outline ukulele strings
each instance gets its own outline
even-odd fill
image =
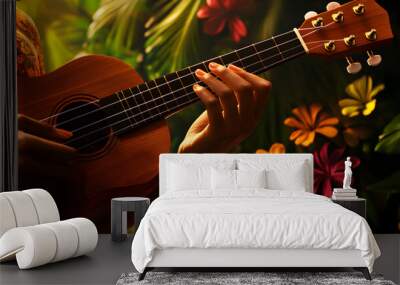
[[[181,88],[177,89],[174,91],[170,92],[158,97],[157,98],[156,100],[152,99],[136,105],[133,107],[124,110],[107,117],[105,117],[99,120],[86,125],[80,127],[71,131],[72,132],[76,132],[108,119],[114,117],[132,109],[137,108],[141,106],[146,105],[150,102],[152,102],[160,99],[176,92],[183,90],[190,86],[184,86]],[[146,109],[146,111],[138,113],[133,116],[129,117],[134,119],[137,115],[140,115],[145,113],[151,110],[159,108],[156,106],[151,108]],[[283,54],[299,48],[299,47],[303,47],[301,45],[297,45],[297,46],[286,50],[282,52]],[[240,63],[242,59],[243,60],[250,57],[255,56],[253,55],[249,55],[231,63],[232,64]],[[248,68],[256,64],[260,64],[260,63],[264,65],[262,61],[258,60],[258,61],[247,66],[242,68]],[[272,58],[281,56],[281,54],[279,53],[272,56],[265,58],[264,60],[272,59]],[[163,103],[164,105],[171,102],[178,99],[174,99]],[[191,84],[192,85],[201,82],[196,80],[197,81]],[[187,93],[186,96],[189,96],[190,93]],[[161,113],[156,114],[160,116]],[[261,52],[264,52],[268,50],[268,49],[264,51]],[[193,74],[190,75],[193,76]],[[268,67],[263,67],[266,68]],[[118,103],[120,102],[115,102]],[[116,103],[111,103],[114,104]]]
[[[68,144],[81,139],[85,137],[89,136],[95,133],[106,129],[122,122],[132,119],[149,111],[150,109],[149,109],[144,112],[140,112],[131,117],[128,117],[103,127],[99,129],[94,130],[77,137],[71,139],[66,142]],[[130,121],[130,125],[121,129],[124,130],[134,127],[157,116],[162,115],[159,113],[157,114],[156,114],[133,124]],[[293,56],[286,58],[281,61],[276,62],[266,67],[264,65],[262,69],[268,69],[276,64],[277,64],[286,60],[293,58]],[[130,110],[134,108],[130,108],[128,109],[120,112],[111,116],[105,118],[106,119],[125,112],[128,110]],[[258,61],[243,68],[247,68],[255,64],[263,63],[262,61]],[[177,101],[177,99],[174,99],[167,102],[164,102],[164,104],[171,103],[169,102]],[[181,105],[182,106],[192,102],[192,100],[188,100],[188,101]],[[102,119],[90,124],[92,125],[99,122],[100,121],[104,120],[104,118]],[[89,144],[91,145],[96,142],[98,141],[96,140],[93,142]],[[193,101],[197,100],[198,98],[194,97]],[[297,46],[293,48],[297,48],[301,46],[302,45]],[[180,104],[175,107],[180,108]],[[299,54],[303,53],[305,51],[303,50]],[[81,129],[88,126],[83,126],[85,127],[78,128]],[[285,51],[283,52],[285,53],[289,51],[289,50]],[[278,55],[275,55],[270,58],[275,57]],[[153,107],[152,109],[156,108],[157,107]],[[196,81],[196,83],[198,82],[200,81]],[[87,147],[86,145],[83,147]],[[296,56],[298,55],[297,53]]]
[[[72,139],[66,142],[69,143],[78,140],[82,138],[103,130],[111,126],[111,127],[119,123],[124,122],[128,120],[135,119],[139,116],[154,109],[158,108],[158,106],[154,106],[154,107],[146,109],[146,111],[137,113],[130,117],[125,118],[119,121],[115,122],[108,126],[105,126],[99,129],[94,130]],[[143,103],[117,113],[107,117],[105,117],[99,120],[83,126],[77,129],[71,132],[76,132],[83,129],[115,116],[123,113],[132,109],[146,104],[146,102]],[[258,60],[258,61],[247,66],[242,68],[246,69],[256,64],[263,64],[263,69],[268,69],[272,66],[282,61],[274,62],[271,66],[265,66],[262,61]],[[152,118],[156,116],[162,115],[161,113],[157,113],[139,122],[136,122],[132,125],[130,121],[130,126],[133,127],[140,123]],[[303,46],[299,45],[283,52],[283,54]],[[267,60],[281,55],[281,53],[268,57],[263,60]],[[175,98],[165,102],[163,103],[166,104],[179,100]],[[189,100],[182,105],[177,105],[176,108],[178,108],[186,104],[192,100]],[[160,97],[164,97],[174,92],[170,92]],[[187,96],[193,93],[193,91],[185,95]],[[196,80],[193,84],[201,82]],[[183,88],[174,91],[176,92],[183,89]],[[235,61],[232,63],[237,63],[240,61]],[[198,99],[196,96],[192,99]],[[303,49],[299,54],[304,52]],[[290,59],[289,57],[284,59]],[[183,87],[185,88],[189,86]]]
[[[39,120],[40,121],[45,121],[56,116],[57,116],[71,112],[90,105],[92,104],[99,103],[100,99],[96,99],[96,100],[91,101],[84,104],[55,114]],[[308,30],[312,30],[316,31],[329,26],[333,22],[321,27],[317,27],[301,28],[297,30],[299,31]],[[103,106],[100,108],[89,112],[84,114],[89,114],[92,112],[101,110],[101,109],[120,102],[117,102],[119,101]],[[83,115],[79,115],[69,120],[62,122],[58,125],[60,126],[74,119],[76,119],[82,116]],[[273,37],[276,39],[292,32],[294,31],[289,31],[278,35]],[[151,88],[148,90],[154,89],[167,84],[168,83],[164,83],[160,85],[153,88]],[[231,52],[235,52],[240,51],[243,49],[249,47],[247,46]],[[281,45],[285,44],[289,42],[297,40],[297,38],[296,38],[289,41],[282,43]],[[220,56],[216,56],[206,61],[210,61],[219,57]],[[180,77],[183,78],[187,76],[190,76],[191,74]],[[261,42],[263,41],[260,41],[253,44],[254,45]],[[178,78],[171,81],[172,82],[179,79],[181,78]],[[308,35],[307,33],[303,38]],[[264,51],[266,50],[262,51],[260,52],[266,52]],[[190,68],[191,66],[187,67]]]
[[[154,115],[135,123],[134,125],[130,125],[123,128],[113,133],[116,135],[122,133],[126,130],[147,121],[152,118],[157,116],[160,114],[156,114]],[[265,68],[269,68],[277,64],[296,57],[304,53],[304,51],[300,52],[272,64],[255,71],[254,73],[257,73],[265,69]],[[108,134],[87,144],[76,149],[81,150],[82,150],[90,146],[108,138]],[[195,96],[193,99],[188,101],[184,104],[181,105],[182,107],[188,104],[199,100]],[[107,127],[111,127],[114,125],[126,120],[128,119],[124,119],[120,121],[112,124]],[[319,48],[323,45],[319,45],[308,49],[310,50],[317,49],[315,48]],[[257,62],[250,65],[245,68],[247,68],[252,65],[260,63],[261,62]],[[79,139],[87,135],[82,135],[84,136],[82,136],[78,137]],[[177,100],[175,99],[168,101],[171,102]],[[97,130],[92,133],[94,133],[100,130]],[[177,107],[179,108],[179,104]]]
[[[130,89],[132,95],[125,97],[121,100],[119,100],[96,109],[76,116],[64,121],[57,125],[58,128],[65,124],[85,116],[102,110],[119,103],[128,99],[138,97],[136,96],[142,95],[142,91],[139,90],[139,93],[133,94]],[[150,90],[157,90],[159,94],[159,87],[165,86],[176,81],[180,81],[185,78],[193,76],[193,73],[190,68],[198,64],[197,63],[186,68],[191,71],[188,75],[181,76],[177,75],[177,78],[169,81],[165,79],[166,82],[151,88],[146,89],[152,94]],[[162,95],[156,98],[149,100],[129,109],[135,108],[160,99],[173,93],[184,89],[189,86],[184,86],[178,89]],[[288,43],[298,40],[299,39],[295,38],[294,39],[287,41],[275,46],[256,53],[258,53],[267,51]],[[72,108],[63,112],[68,112],[73,111],[80,108],[93,103],[94,102],[99,102],[98,98],[97,100]],[[290,31],[272,38],[276,39],[294,31]],[[243,49],[250,47],[248,46],[232,51],[232,53],[239,52]],[[211,61],[221,56],[216,56],[205,61]],[[245,59],[254,55],[250,55],[241,59]],[[116,94],[123,91],[122,90],[113,93]],[[114,115],[118,115],[124,111],[114,114]],[[58,115],[56,113],[55,115],[48,117],[50,118]],[[260,41],[253,44],[254,45],[263,41]],[[77,130],[72,130],[71,132],[79,131]],[[46,120],[47,118],[45,118],[40,121]],[[235,63],[239,62],[240,61],[235,61]],[[312,29],[310,28],[304,28],[307,29]],[[204,63],[204,60],[202,62],[199,63]],[[144,83],[147,84],[147,82]]]
[[[154,99],[146,101],[140,104],[136,104],[136,105],[127,109],[122,110],[122,111],[88,124],[80,127],[71,131],[72,132],[76,132],[111,118],[131,110],[155,101],[174,93],[183,90],[189,86],[183,86],[183,87],[173,91],[162,95]],[[74,120],[80,117],[82,117],[98,111],[104,108],[115,104],[120,103],[120,100],[97,109],[70,119],[61,123],[59,126],[66,123]],[[263,53],[278,47],[297,40],[295,37],[294,39],[287,41],[275,46],[257,52],[257,54]],[[135,119],[136,116],[157,108],[159,107],[157,106],[148,109],[144,112],[137,113],[137,114],[128,119]],[[241,61],[254,56],[253,54],[248,56],[241,58],[236,61],[232,62],[232,64],[240,63]],[[289,49],[282,53],[286,53],[292,50],[303,46],[299,45]],[[170,82],[177,80],[181,80],[187,76],[195,76],[191,73],[180,78],[175,79]],[[264,59],[264,61],[278,56],[281,54],[277,54],[270,57]],[[126,102],[128,98],[138,96],[132,94],[124,99]],[[150,89],[149,90],[157,88],[164,85],[169,83],[165,83]],[[315,32],[315,31],[309,33],[304,35],[303,38]],[[265,64],[261,61],[258,61],[254,64],[260,64],[258,63]],[[173,101],[165,102],[162,104],[167,104]],[[251,64],[245,68],[249,68],[252,64]],[[195,83],[198,83],[197,79]],[[312,29],[310,28],[304,28],[307,29]],[[90,135],[91,133],[86,134]],[[327,26],[331,24],[325,25]],[[218,57],[212,58],[214,59]],[[211,61],[211,59],[207,61]],[[282,36],[283,34],[279,35]],[[79,137],[75,138],[78,139]]]

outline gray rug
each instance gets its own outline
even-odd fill
[[[166,284],[171,285],[201,284],[224,285],[244,285],[248,284],[287,285],[307,284],[342,285],[356,285],[360,284],[377,285],[396,285],[391,281],[384,280],[380,275],[372,275],[373,281],[366,280],[360,272],[322,272],[318,273],[314,272],[239,272],[148,272],[144,280],[138,281],[138,273],[134,273],[122,274],[116,285],[142,285],[153,284],[162,285]]]

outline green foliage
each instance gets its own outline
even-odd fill
[[[198,57],[200,43],[198,39],[198,22],[196,14],[203,0],[188,0],[184,1],[176,0],[159,1],[159,5],[154,8],[155,14],[146,24],[147,30],[145,34],[147,38],[145,44],[145,50],[147,55],[146,64],[149,77],[154,78],[162,74],[177,70],[186,66]]]
[[[110,54],[114,53],[117,55],[126,54],[128,50],[133,49],[135,45],[139,46],[141,37],[140,33],[143,22],[143,16],[146,9],[145,1],[139,0],[103,0],[98,8],[93,15],[93,19],[88,29],[87,37],[92,49],[92,50],[101,52],[106,49]],[[100,45],[92,44],[101,42],[101,49]]]
[[[400,154],[400,114],[399,114],[384,128],[383,133],[383,134],[379,136],[379,141],[375,148],[375,151],[390,154]]]
[[[77,54],[83,50],[82,39],[85,38],[86,31],[89,24],[89,20],[83,17],[71,14],[66,14],[58,20],[53,22],[46,28],[44,40],[45,42],[45,55],[48,69],[52,70],[64,64],[68,61],[74,58]]]
[[[81,10],[85,11],[88,15],[92,15],[96,10],[99,7],[101,0],[76,0],[78,3],[75,5],[81,8]]]

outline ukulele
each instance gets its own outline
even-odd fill
[[[199,100],[192,89],[193,83],[199,83],[193,72],[198,68],[208,71],[208,63],[212,61],[225,65],[232,63],[250,72],[257,74],[264,72],[275,66],[304,55],[314,55],[326,57],[345,56],[348,62],[347,72],[354,73],[360,71],[361,65],[348,56],[353,52],[368,51],[368,65],[374,66],[380,63],[381,57],[372,53],[371,48],[393,39],[388,13],[373,0],[355,0],[343,5],[333,2],[327,5],[327,11],[320,14],[308,12],[302,25],[290,31],[166,75],[146,82],[127,64],[115,58],[98,55],[85,56],[72,61],[55,71],[37,78],[18,78],[19,112],[57,127],[72,131],[74,136],[65,143],[79,150],[79,157],[71,164],[73,188],[60,185],[55,189],[48,189],[52,192],[81,193],[79,199],[73,199],[67,207],[73,210],[73,214],[87,217],[93,220],[102,232],[109,230],[110,198],[118,196],[149,196],[153,193],[157,193],[158,177],[158,158],[160,153],[170,152],[170,134],[164,118]]]

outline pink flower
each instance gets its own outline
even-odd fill
[[[247,29],[245,24],[238,16],[239,11],[243,10],[243,7],[248,5],[249,1],[239,0],[207,0],[206,4],[199,9],[197,13],[197,17],[205,21],[203,28],[203,31],[207,34],[214,36],[222,32],[227,24],[232,40],[237,43],[244,37],[247,36]]]
[[[344,174],[344,162],[345,158],[344,156],[345,148],[337,148],[329,152],[330,143],[325,143],[320,150],[314,152],[314,193],[321,194],[327,197],[332,197],[332,188],[336,186],[337,187],[341,187],[343,182]],[[351,156],[352,166],[353,169],[359,166],[360,162],[359,158],[353,156],[352,158]]]

